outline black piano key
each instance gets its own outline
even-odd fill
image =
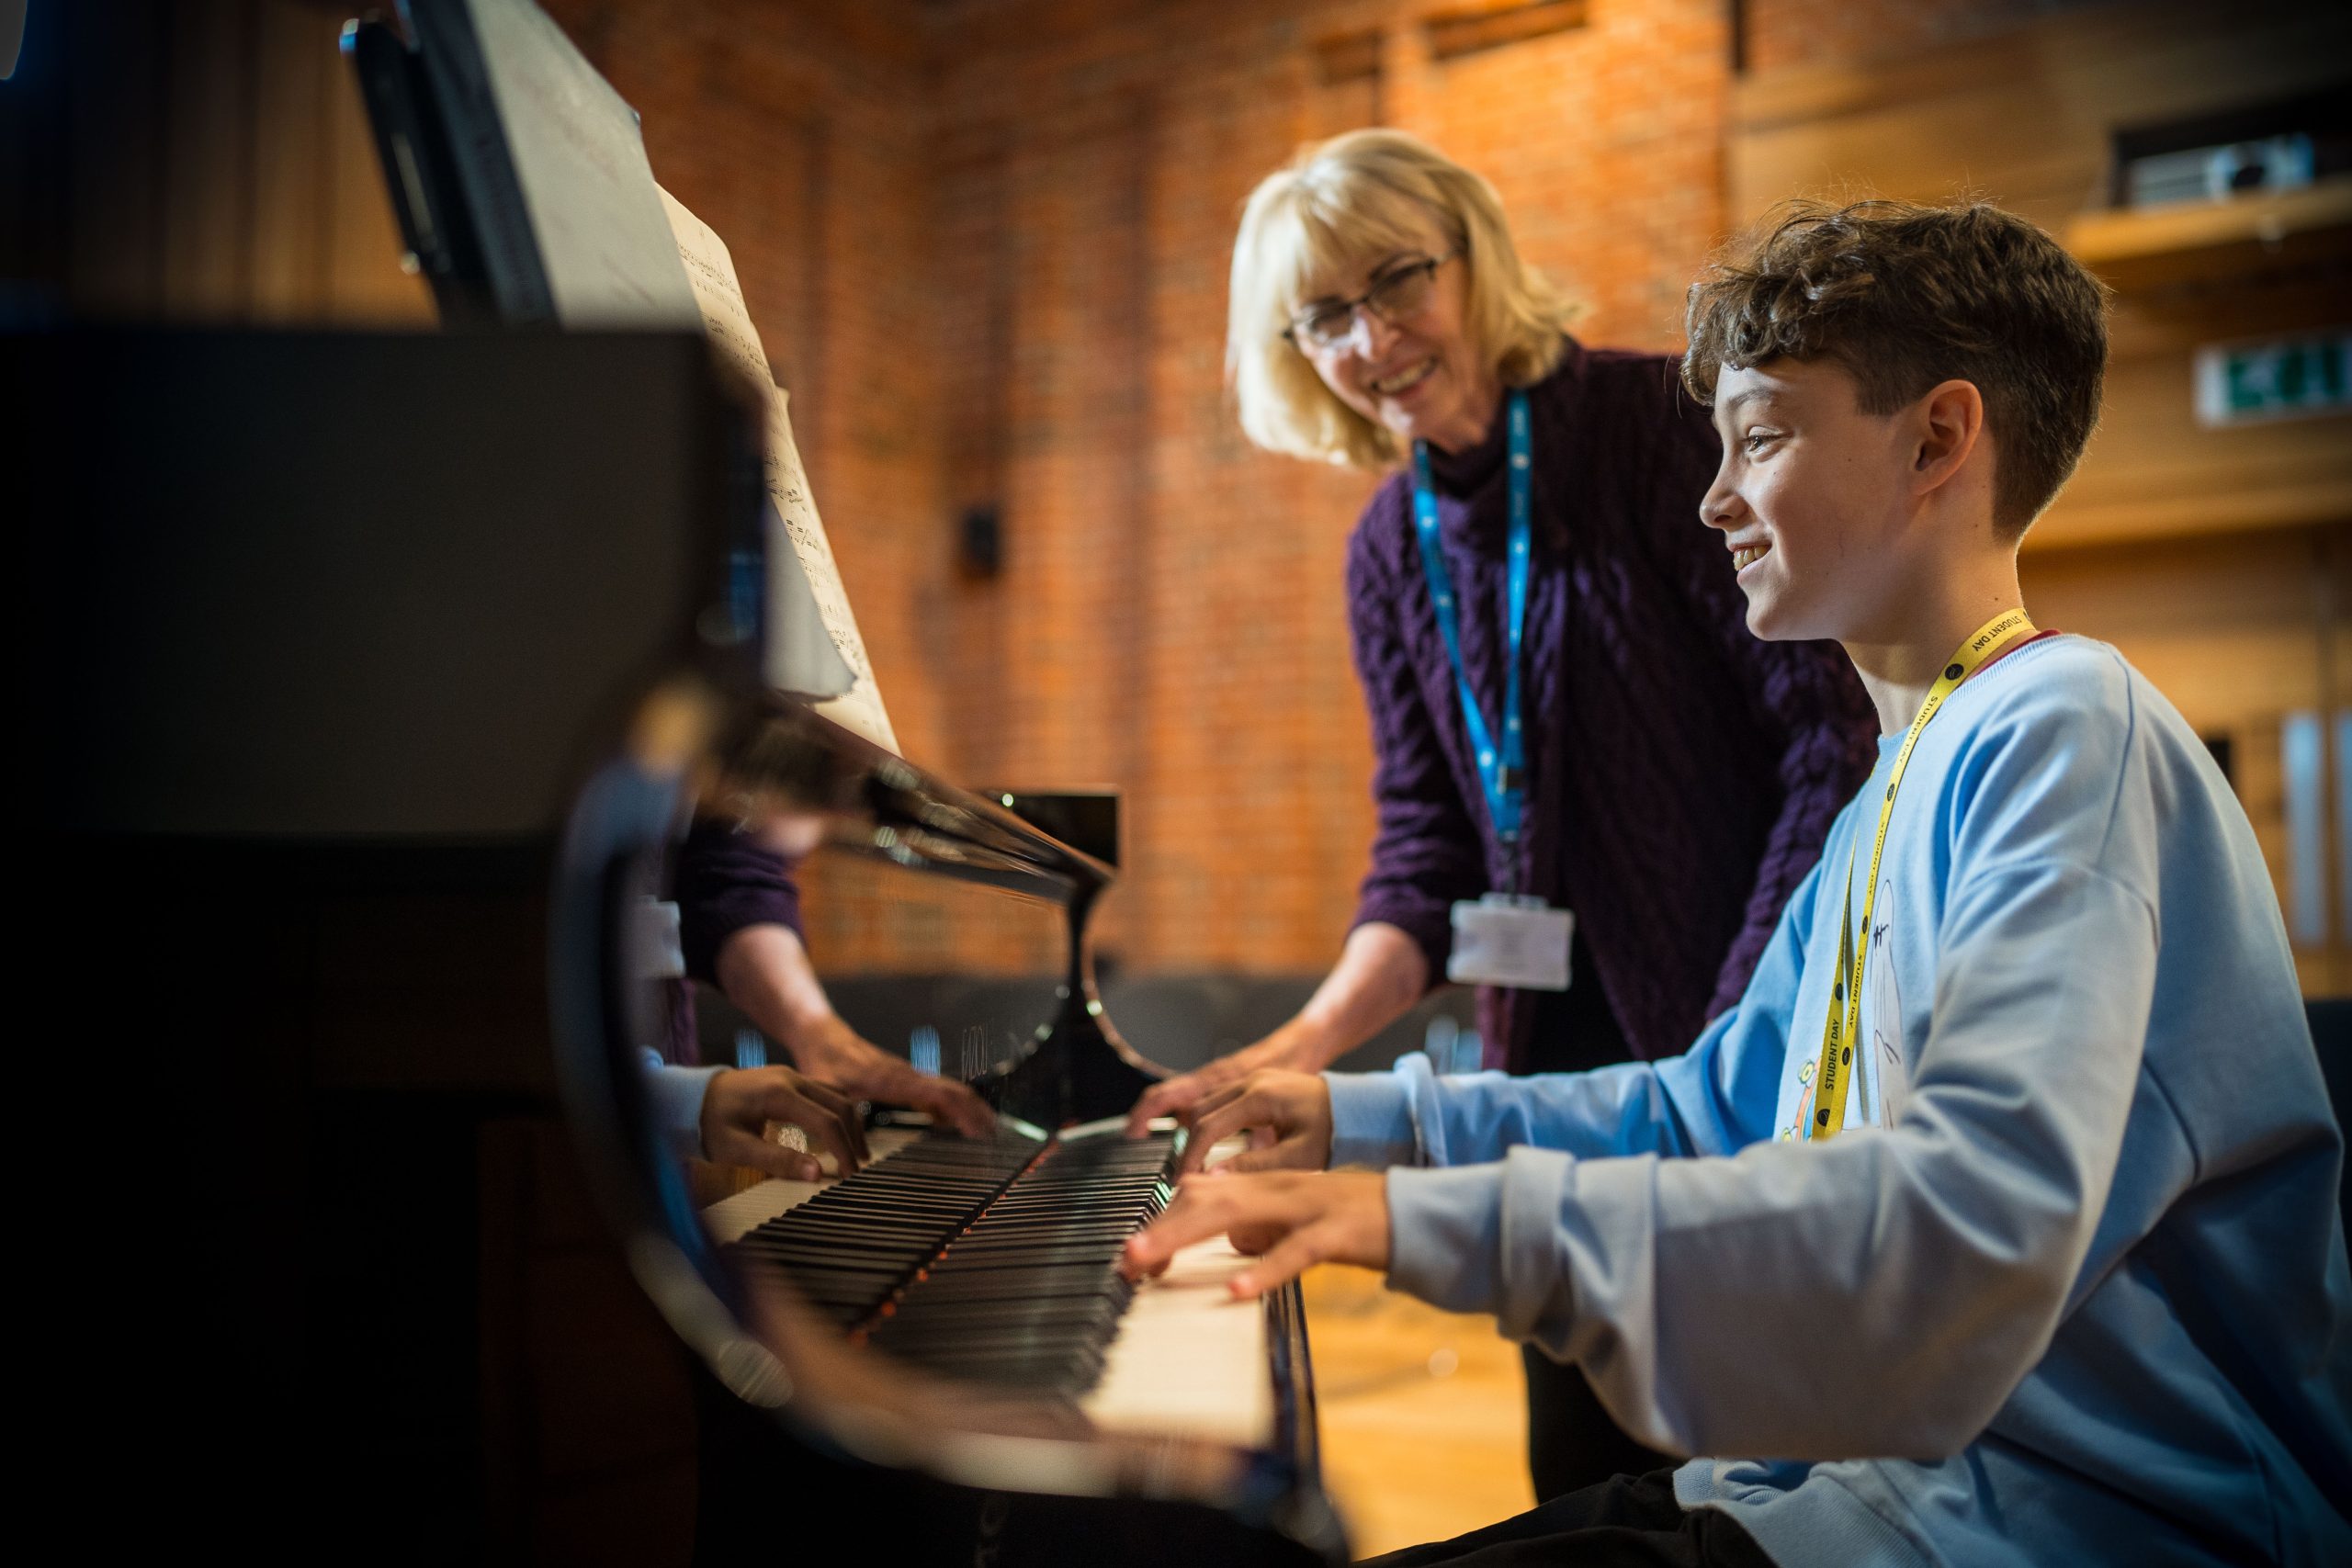
[[[1098,1139],[1077,1145],[1039,1145],[1025,1139],[964,1141],[937,1136],[909,1145],[762,1225],[735,1245],[735,1255],[753,1267],[782,1269],[830,1316],[876,1348],[932,1371],[1057,1398],[1074,1398],[1095,1382],[1134,1288],[1115,1269],[1124,1240],[1167,1205],[1173,1141],[1162,1134],[1149,1140]]]

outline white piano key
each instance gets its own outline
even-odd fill
[[[1185,1435],[1251,1447],[1267,1447],[1274,1440],[1275,1404],[1265,1304],[1261,1301],[1235,1302],[1227,1285],[1250,1261],[1221,1236],[1182,1249],[1165,1274],[1142,1285],[1121,1321],[1100,1382],[1081,1401],[1080,1409],[1104,1430]]]
[[[1253,1447],[1269,1447],[1275,1437],[1276,1406],[1266,1307],[1261,1301],[1236,1302],[1227,1282],[1250,1261],[1220,1237],[1182,1249],[1163,1275],[1140,1284],[1108,1348],[1102,1377],[1080,1401],[1080,1411],[1105,1431],[1179,1435]],[[771,1179],[703,1210],[706,1229],[721,1245],[731,1243],[833,1184]],[[869,1149],[876,1160],[922,1137],[920,1130],[887,1128],[869,1133]],[[1247,1139],[1231,1139],[1212,1151],[1213,1160],[1246,1148]]]

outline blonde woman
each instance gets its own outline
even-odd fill
[[[1378,827],[1352,927],[1335,966],[1298,1016],[1250,1047],[1148,1091],[1134,1116],[1232,1114],[1255,1070],[1319,1071],[1448,981],[1476,984],[1487,1065],[1514,1072],[1566,1071],[1678,1053],[1740,994],[1788,897],[1814,863],[1827,826],[1875,760],[1871,707],[1834,644],[1761,644],[1748,634],[1732,562],[1697,514],[1721,456],[1706,413],[1680,391],[1671,356],[1584,348],[1567,334],[1569,304],[1519,256],[1498,197],[1485,180],[1409,134],[1365,130],[1316,146],[1259,185],[1246,206],[1233,259],[1227,361],[1245,433],[1265,449],[1387,473],[1349,540],[1347,586],[1356,662],[1371,716]],[[1531,1460],[1540,1497],[1657,1463],[1601,1415],[1580,1372],[1530,1351]]]

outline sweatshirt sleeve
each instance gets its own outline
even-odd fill
[[[1723,664],[1777,755],[1773,773],[1781,796],[1747,894],[1742,923],[1722,963],[1707,1013],[1711,1018],[1739,998],[1786,901],[1818,857],[1828,826],[1871,767],[1876,725],[1871,707],[1844,652],[1833,642],[1762,642],[1747,630],[1745,596],[1736,584],[1718,536],[1698,520],[1698,509],[1720,462],[1721,447],[1704,410],[1676,387],[1664,391],[1672,405],[1657,422],[1655,471],[1668,478],[1646,486],[1655,508],[1648,536],[1660,565],[1688,604],[1694,623],[1719,643]]]
[[[1346,576],[1353,656],[1369,714],[1374,757],[1374,787],[1376,824],[1369,871],[1362,886],[1353,925],[1382,921],[1404,930],[1423,951],[1430,988],[1443,983],[1452,943],[1451,911],[1453,902],[1478,897],[1487,883],[1480,834],[1448,766],[1410,657],[1398,631],[1400,591],[1376,561],[1371,542],[1372,525],[1380,509],[1396,502],[1385,490],[1376,496],[1351,538]]]
[[[703,1154],[700,1126],[702,1105],[710,1083],[722,1068],[674,1066],[664,1063],[657,1053],[649,1048],[641,1053],[650,1115],[664,1147],[677,1159],[701,1158]]]
[[[1975,1438],[2045,1350],[2087,1257],[2115,1171],[2139,1071],[2154,987],[2158,931],[2146,858],[2083,847],[2147,841],[2148,831],[2110,833],[2115,812],[2098,809],[2098,783],[2051,785],[2058,748],[2046,743],[1973,761],[1990,807],[1956,831],[1953,879],[1939,919],[1932,1018],[1902,1121],[1815,1145],[1758,1140],[1730,1157],[1671,1158],[1668,1148],[1607,1159],[1521,1145],[1471,1169],[1389,1172],[1394,1284],[1451,1309],[1493,1311],[1507,1333],[1582,1363],[1611,1414],[1641,1440],[1682,1454],[1762,1454],[1794,1460],[1950,1456]]]
[[[741,930],[758,924],[776,924],[802,935],[799,896],[789,861],[760,844],[754,837],[721,822],[697,818],[676,852],[673,875],[675,897],[680,911],[680,939],[688,976],[716,985],[716,959],[729,939]]]
[[[1683,1055],[1654,1063],[1632,1062],[1578,1073],[1516,1077],[1498,1072],[1439,1077],[1424,1053],[1408,1053],[1389,1073],[1327,1075],[1333,1116],[1332,1166],[1463,1166],[1498,1160],[1521,1145],[1557,1149],[1589,1160],[1648,1153],[1668,1157],[1728,1155],[1768,1135],[1787,1043],[1783,1027],[1793,999],[1820,881],[1817,869],[1791,898],[1746,994],[1736,1007],[1716,1018]]]

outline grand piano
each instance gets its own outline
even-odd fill
[[[692,330],[565,318],[580,287],[543,208],[565,139],[514,125],[503,47],[569,50],[526,0],[413,0],[402,19],[349,32],[401,221],[455,331],[441,334],[52,332],[10,342],[0,379],[26,409],[32,524],[15,666],[35,766],[25,868],[47,915],[29,957],[56,991],[139,1020],[106,1070],[36,1071],[32,1092],[67,1115],[127,1100],[133,1138],[83,1187],[138,1245],[86,1265],[82,1330],[129,1352],[95,1377],[68,1441],[121,1449],[120,1412],[137,1412],[147,1504],[111,1527],[119,1545],[232,1540],[249,1562],[332,1551],[358,1561],[600,1560],[593,1539],[482,1533],[516,1463],[512,1403],[622,1371],[539,1359],[517,1381],[495,1347],[505,1231],[484,1210],[501,1136],[560,1095],[568,1145],[637,1284],[693,1365],[701,1416],[696,1560],[716,1563],[861,1534],[896,1561],[1340,1562],[1345,1544],[1320,1487],[1304,1324],[1295,1289],[1242,1307],[1218,1289],[1231,1258],[1196,1248],[1166,1280],[1129,1292],[1108,1269],[1117,1240],[1161,1202],[1174,1135],[1134,1143],[1085,1125],[1120,1113],[1157,1069],[1119,1037],[1091,988],[1085,921],[1117,874],[1099,802],[959,788],[776,692],[765,653],[796,601],[768,593],[759,424]],[[643,1055],[659,1005],[639,936],[684,825],[716,811],[782,843],[914,869],[1059,910],[1068,960],[1052,1010],[974,1076],[1003,1122],[993,1139],[877,1130],[886,1157],[837,1184],[766,1183],[706,1204],[648,1121]],[[507,135],[502,190],[481,162]],[[584,61],[536,62],[583,84]]]
[[[552,976],[567,1101],[640,1281],[718,1385],[707,1398],[703,1561],[752,1560],[770,1549],[779,1496],[849,1498],[886,1515],[908,1560],[1306,1562],[1344,1560],[1342,1538],[1318,1483],[1311,1371],[1296,1286],[1243,1304],[1222,1288],[1242,1261],[1221,1241],[1189,1249],[1163,1279],[1130,1287],[1114,1269],[1119,1243],[1164,1202],[1181,1134],[1128,1141],[1115,1121],[1155,1071],[1111,1029],[1087,974],[1083,915],[1111,879],[1105,863],[1032,824],[1019,807],[1052,817],[1057,799],[965,792],[764,691],[672,676],[650,694],[631,732],[669,737],[675,749],[651,757],[625,748],[592,777],[573,814],[556,883]],[[875,1163],[838,1182],[765,1181],[705,1206],[646,1113],[641,1043],[658,1026],[662,999],[637,964],[635,930],[696,779],[784,840],[821,831],[831,852],[873,857],[1055,903],[1069,920],[1070,965],[1053,1016],[974,1084],[1001,1112],[997,1135],[973,1139],[887,1124],[872,1134]]]
[[[1162,1070],[1120,1038],[1092,983],[1087,920],[1117,875],[1116,795],[962,789],[775,691],[775,648],[809,601],[789,582],[790,561],[765,561],[770,592],[716,645],[701,612],[702,645],[654,672],[571,814],[555,884],[550,973],[559,1064],[573,1132],[640,1283],[707,1369],[700,1560],[765,1559],[782,1496],[871,1496],[909,1555],[1022,1561],[1317,1561],[1341,1554],[1341,1535],[1319,1488],[1311,1374],[1296,1286],[1240,1304],[1223,1289],[1241,1260],[1222,1242],[1191,1249],[1163,1279],[1131,1286],[1114,1269],[1121,1242],[1164,1205],[1183,1134],[1171,1127],[1130,1142],[1118,1119]],[[1057,910],[1065,961],[1051,1011],[1028,1033],[962,1065],[1000,1119],[996,1136],[972,1140],[901,1126],[876,1129],[869,1168],[824,1184],[769,1180],[707,1207],[650,1120],[642,1064],[665,1007],[634,925],[662,897],[683,822],[720,815],[782,847],[865,857]],[[631,118],[591,112],[609,89],[526,0],[413,0],[404,34],[364,25],[345,36],[371,108],[401,220],[449,319],[526,330],[614,307],[549,254],[564,242],[545,209],[590,186],[607,229],[651,223],[654,193],[612,173],[641,164]],[[771,513],[766,532],[742,516],[705,535],[727,543],[702,580],[729,575],[739,606],[747,559],[781,547]],[[599,242],[650,259],[632,292],[658,299],[670,286],[658,233]],[[522,125],[553,82],[573,104],[570,126]],[[566,164],[590,141],[593,169]]]

